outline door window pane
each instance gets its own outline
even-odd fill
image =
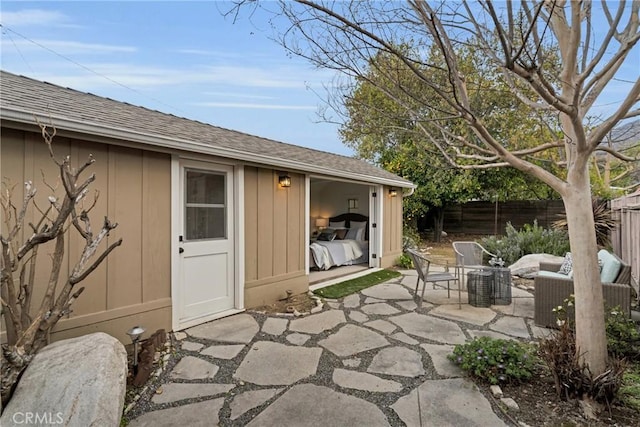
[[[186,201],[184,209],[185,240],[220,239],[226,238],[226,187],[226,176],[222,174],[204,171],[192,170],[185,170],[185,197]]]

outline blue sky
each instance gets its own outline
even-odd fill
[[[353,152],[340,142],[336,125],[319,122],[318,112],[323,103],[321,97],[334,77],[332,72],[314,69],[306,60],[288,57],[282,47],[270,39],[272,33],[265,15],[242,16],[234,23],[220,12],[228,10],[229,2],[35,2],[3,0],[1,21],[3,25],[1,64],[4,70],[145,107],[280,141],[347,155]]]

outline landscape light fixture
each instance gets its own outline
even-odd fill
[[[280,175],[279,178],[279,185],[284,188],[287,188],[291,186],[291,178],[290,176],[285,174],[286,175]]]
[[[135,326],[127,332],[132,342],[134,347],[133,367],[134,375],[136,375],[138,370],[138,348],[140,337],[145,333],[145,329],[139,326]]]

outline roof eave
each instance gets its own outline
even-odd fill
[[[124,129],[92,122],[82,122],[63,117],[50,114],[46,115],[3,106],[0,109],[0,116],[3,121],[11,121],[24,124],[35,125],[36,119],[44,123],[54,123],[57,128],[79,133],[140,143],[169,149],[186,151],[229,158],[254,163],[259,163],[285,170],[297,170],[303,172],[326,175],[367,182],[404,188],[416,188],[417,186],[411,182],[384,178],[342,171],[313,164],[279,158],[211,145],[203,143],[134,131],[130,129]]]

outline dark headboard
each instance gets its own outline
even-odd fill
[[[369,217],[358,213],[345,213],[334,217],[330,217],[328,221],[333,222],[345,221],[345,227],[350,228],[350,221],[356,221],[360,222],[365,221],[369,222]],[[369,241],[369,225],[368,223],[365,229],[365,240]]]

